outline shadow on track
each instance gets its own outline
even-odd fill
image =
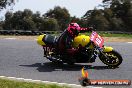
[[[29,67],[37,67],[37,70],[40,72],[45,72],[60,71],[78,71],[82,69],[82,67],[86,67],[84,68],[88,69],[103,70],[108,69],[113,69],[108,67],[109,66],[96,66],[88,65],[76,64],[72,65],[62,64],[55,64],[51,62],[47,62],[45,63],[41,64],[43,63],[37,63],[29,65],[20,65],[18,66]]]

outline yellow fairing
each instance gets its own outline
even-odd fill
[[[79,47],[77,46],[82,45],[84,48],[90,41],[90,37],[85,35],[80,35],[76,37],[75,36],[73,43],[72,42],[73,47]]]
[[[103,52],[109,52],[113,50],[113,48],[111,47],[107,47],[105,46],[103,50]]]
[[[45,36],[45,34],[43,35],[38,36],[37,41],[38,44],[41,45],[46,45],[42,40]]]

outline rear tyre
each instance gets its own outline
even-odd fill
[[[63,65],[63,62],[61,61],[52,61],[53,64],[59,65]]]
[[[74,65],[74,62],[67,62],[68,65]]]
[[[123,60],[122,57],[117,51],[113,50],[110,52],[106,52],[102,54],[99,55],[100,60],[105,64],[112,68],[116,68],[117,67],[121,64]]]

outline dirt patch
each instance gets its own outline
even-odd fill
[[[132,42],[132,38],[122,37],[104,37],[105,42]],[[10,38],[14,39],[25,40],[36,40],[38,36],[6,36],[0,35],[0,39],[10,39],[8,38],[12,39]]]
[[[104,37],[105,42],[132,42],[132,38],[122,37]]]

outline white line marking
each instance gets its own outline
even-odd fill
[[[74,84],[62,83],[54,82],[46,81],[38,80],[28,79],[20,78],[12,77],[0,76],[1,79],[5,79],[14,80],[28,82],[37,83],[41,83],[52,84],[56,84],[62,86],[66,85],[67,86],[75,88],[84,88],[80,85]],[[85,88],[104,88],[102,87],[98,87],[88,86]]]
[[[132,42],[126,42],[128,43],[132,43]]]
[[[13,40],[17,38],[15,38],[6,38],[4,39]]]

